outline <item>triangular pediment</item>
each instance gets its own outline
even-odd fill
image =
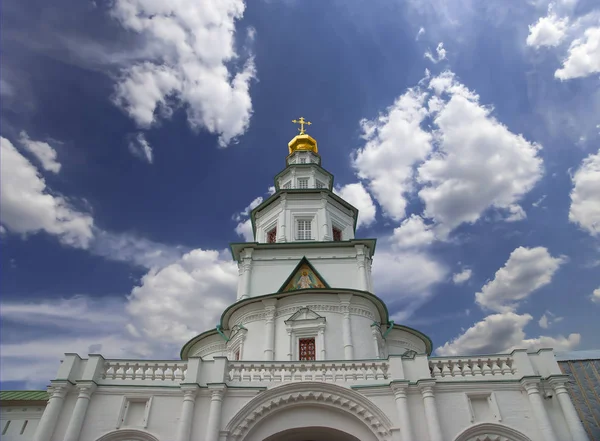
[[[329,286],[326,282],[314,268],[305,256],[303,257],[279,290],[279,292],[284,292],[307,289],[329,288]]]
[[[321,319],[325,318],[321,316],[307,307],[301,308],[288,319],[285,322],[287,323],[292,321],[313,320]]]

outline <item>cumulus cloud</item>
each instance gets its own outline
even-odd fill
[[[504,266],[497,271],[493,280],[484,285],[480,292],[476,293],[476,303],[487,309],[499,312],[505,312],[514,311],[521,301],[525,300],[536,290],[550,283],[554,274],[565,261],[563,257],[552,257],[546,248],[542,247],[529,248],[519,247],[512,252]]]
[[[256,75],[253,58],[249,56],[244,63],[240,63],[240,57],[235,48],[235,23],[242,19],[245,9],[244,0],[234,0],[226,2],[215,0],[200,3],[178,2],[158,2],[151,0],[115,0],[111,10],[112,16],[125,28],[140,35],[153,56],[123,69],[115,89],[114,102],[120,107],[142,128],[147,128],[156,123],[161,116],[168,118],[177,107],[184,107],[189,125],[194,129],[202,128],[219,136],[219,144],[224,148],[247,130],[252,112],[252,104],[249,92],[250,83]],[[254,33],[251,29],[247,35],[248,41],[252,42]]]
[[[359,210],[357,222],[357,228],[370,225],[375,221],[376,211],[375,205],[370,195],[361,183],[354,183],[352,184],[348,184],[335,190],[335,193]]]
[[[139,132],[130,138],[128,144],[129,151],[136,157],[151,164],[153,161],[153,152],[152,148],[146,139],[143,132]]]
[[[598,288],[593,290],[592,295],[591,293],[590,299],[595,303],[600,303],[600,287]]]
[[[453,274],[452,279],[453,283],[457,285],[462,284],[469,280],[471,278],[472,274],[472,270],[468,268],[467,268],[465,269],[464,269],[460,272]]]
[[[434,219],[438,225],[438,233],[443,236],[462,223],[472,223],[478,220],[486,208],[511,209],[520,198],[532,189],[543,173],[542,160],[538,157],[539,145],[529,142],[521,136],[511,132],[491,115],[491,109],[480,104],[479,97],[457,81],[453,73],[445,72],[429,81],[436,95],[430,100],[429,107],[434,110],[434,122],[438,129],[435,134],[439,149],[418,168],[418,181],[424,185],[418,194],[425,203],[425,216]]]
[[[563,62],[563,67],[555,71],[555,77],[561,80],[565,80],[587,76],[596,73],[600,72],[600,27],[590,27],[584,31],[583,36],[572,41],[570,45],[566,59]]]
[[[131,329],[148,339],[168,344],[181,344],[198,333],[214,327],[225,308],[234,302],[238,276],[237,267],[226,251],[196,249],[185,254],[177,261],[161,269],[152,269],[142,278],[140,286],[135,287],[128,298],[127,311],[133,319]]]
[[[448,270],[444,265],[428,254],[423,252],[393,252],[389,250],[379,250],[373,260],[372,273],[375,291],[381,298],[385,300],[394,320],[404,320],[412,314],[432,297],[434,287],[446,279]]]
[[[555,47],[559,45],[565,37],[568,29],[569,23],[568,17],[560,18],[550,7],[547,16],[538,18],[540,19],[534,24],[529,26],[529,34],[526,40],[526,45],[538,48],[545,46]]]
[[[544,336],[527,339],[523,328],[534,318],[528,314],[519,315],[513,312],[506,312],[488,316],[476,323],[459,336],[436,349],[437,355],[446,356],[505,353],[515,349],[523,349],[534,350],[542,348],[552,348],[557,351],[571,350],[579,344],[581,338],[580,334],[573,333],[566,337],[560,335],[556,337]]]
[[[446,51],[444,47],[443,46],[443,42],[440,42],[436,48],[436,52],[437,56],[432,55],[432,54],[429,50],[425,52],[424,57],[426,58],[435,64],[436,64],[441,61],[446,59]]]
[[[41,164],[44,170],[57,173],[61,170],[61,165],[57,160],[57,153],[55,149],[46,142],[31,140],[26,132],[22,131],[20,134],[19,142],[25,149],[34,155]]]
[[[436,238],[431,226],[426,224],[421,216],[413,214],[402,222],[400,226],[394,229],[392,237],[392,246],[397,249],[407,249],[424,247],[431,244]]]
[[[538,324],[541,328],[545,329],[549,328],[552,324],[557,323],[563,320],[563,317],[556,316],[555,314],[547,310],[540,318],[538,322]]]
[[[264,199],[263,196],[258,196],[250,202],[251,203],[241,211],[234,214],[232,218],[237,224],[234,231],[247,242],[254,241],[254,234],[252,227],[250,216],[252,211],[262,203]],[[272,186],[268,188],[266,195],[271,197],[275,192],[275,188]]]
[[[395,220],[400,220],[405,217],[405,211],[407,203],[406,197],[413,189],[413,164],[425,159],[431,150],[432,135],[421,127],[428,113],[424,105],[427,94],[418,88],[412,88],[402,95],[383,113],[373,120],[362,119],[360,124],[365,142],[364,146],[356,151],[353,162],[359,177],[367,181],[369,189],[382,208],[385,215]]]
[[[404,219],[408,199],[416,192],[425,204],[423,217],[432,220],[436,237],[443,239],[461,223],[474,223],[490,208],[508,211],[507,221],[520,220],[526,215],[517,202],[540,180],[543,173],[542,159],[538,155],[541,147],[512,132],[493,117],[491,107],[480,104],[478,96],[458,81],[452,72],[447,71],[435,77],[424,78],[417,87],[410,89],[397,99],[395,103],[376,119],[360,121],[366,145],[355,152],[354,165],[360,178],[364,179],[386,216],[398,221]],[[431,120],[430,128],[424,129],[425,119]]]
[[[26,235],[44,231],[58,237],[62,243],[79,248],[87,248],[93,237],[93,219],[91,215],[77,210],[62,196],[51,194],[43,178],[35,167],[20,153],[16,149],[8,139],[1,137],[0,142],[1,155],[0,192],[0,203],[2,207],[0,211],[0,220],[2,224],[9,232]]]
[[[569,214],[569,220],[574,223],[593,236],[600,236],[600,150],[595,154],[591,154],[583,160],[582,164],[572,177],[573,187],[570,195],[571,199],[571,204]]]
[[[517,204],[511,204],[505,209],[508,213],[507,217],[504,220],[507,222],[514,222],[522,220],[527,218],[527,214],[521,206]]]

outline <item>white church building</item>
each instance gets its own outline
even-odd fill
[[[106,359],[101,355],[66,354],[47,392],[14,392],[11,399],[2,399],[0,428],[2,441],[449,441],[585,441],[589,440],[567,390],[568,377],[562,373],[551,349],[534,352],[519,349],[503,354],[456,357],[431,357],[432,341],[423,333],[392,321],[385,303],[374,293],[371,272],[376,240],[355,237],[358,210],[333,192],[333,176],[322,167],[316,141],[304,131],[304,119],[299,135],[290,141],[285,169],[275,176],[275,193],[252,211],[251,218],[255,241],[231,244],[232,257],[239,265],[238,299],[223,312],[217,327],[199,334],[184,345],[179,360],[140,360]]]

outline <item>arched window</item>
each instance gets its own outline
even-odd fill
[[[113,431],[106,434],[97,439],[97,441],[159,441],[159,439],[153,435],[147,432],[139,430],[131,429],[121,429],[119,430]]]

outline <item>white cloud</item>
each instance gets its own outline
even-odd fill
[[[532,206],[536,208],[540,207],[540,206],[545,199],[546,199],[546,195],[542,195],[538,200],[532,203]]]
[[[472,270],[468,268],[465,269],[458,273],[453,274],[452,279],[454,284],[458,285],[464,283],[470,279],[472,275]]]
[[[30,139],[26,132],[21,131],[19,141],[23,146],[27,150],[35,156],[45,170],[55,173],[59,172],[61,168],[61,164],[57,160],[57,153],[55,149],[46,142],[38,141],[34,141]]]
[[[529,34],[526,40],[526,45],[538,48],[545,46],[556,47],[564,40],[568,29],[569,21],[568,17],[559,18],[550,6],[548,11],[548,15],[544,17],[540,17],[537,23],[529,26]]]
[[[62,243],[79,248],[87,248],[93,236],[93,219],[89,214],[81,212],[72,207],[64,197],[51,194],[46,186],[44,179],[40,176],[37,169],[23,156],[17,151],[9,140],[2,137],[0,141],[1,154],[0,191],[0,203],[2,207],[0,211],[0,220],[3,226],[10,232],[20,234],[33,234],[40,231],[45,231],[50,234],[58,236]]]
[[[508,215],[504,220],[507,222],[514,222],[522,220],[527,218],[527,214],[521,206],[517,204],[512,204],[507,207]]]
[[[150,270],[142,279],[141,284],[133,289],[128,299],[127,311],[134,319],[133,328],[145,338],[168,344],[181,344],[198,333],[215,327],[222,312],[234,301],[238,275],[237,267],[226,251],[221,253],[214,250],[195,249],[184,255],[177,261],[161,269]]]
[[[349,184],[335,190],[335,193],[359,210],[357,222],[357,229],[363,226],[369,226],[375,221],[376,211],[376,207],[370,195],[361,183],[355,183]]]
[[[372,272],[375,291],[379,297],[385,300],[394,320],[404,320],[412,314],[432,297],[434,286],[444,281],[448,273],[448,269],[442,264],[426,253],[420,252],[393,252],[389,250],[379,250],[374,257]]]
[[[235,228],[235,233],[244,238],[245,241],[249,242],[254,241],[254,235],[250,218],[246,219],[246,220],[239,222]]]
[[[563,67],[559,69],[555,72],[555,77],[561,80],[565,80],[587,76],[591,74],[600,72],[600,27],[590,27],[584,31],[583,37],[573,40],[569,48],[567,57],[563,63]]]
[[[590,299],[595,303],[600,303],[600,287],[596,289],[595,288],[590,297]]]
[[[436,64],[441,61],[447,59],[446,56],[446,51],[444,47],[443,46],[443,42],[440,42],[436,48],[437,57],[433,56],[431,52],[429,50],[425,52],[424,57],[428,59],[435,64]]]
[[[531,350],[542,348],[552,348],[557,351],[570,350],[577,346],[580,341],[580,334],[571,333],[567,338],[563,336],[554,337],[542,336],[537,338],[527,339],[523,329],[533,318],[528,314],[519,315],[512,312],[506,312],[488,316],[476,323],[459,336],[436,349],[437,354],[443,356],[451,356],[477,354],[489,354],[504,353],[521,348]]]
[[[422,34],[423,35],[425,33],[425,29],[424,27],[420,27],[420,29],[419,29],[417,34],[415,38],[416,41],[418,41]]]
[[[581,165],[572,178],[573,188],[570,195],[571,199],[571,204],[569,214],[569,220],[574,223],[578,224],[581,228],[593,236],[600,236],[600,150],[595,154],[591,154],[583,160]]]
[[[131,136],[128,143],[128,147],[131,153],[136,157],[145,161],[149,163],[153,163],[153,153],[152,148],[146,139],[143,132],[138,132],[135,136]]]
[[[407,203],[405,196],[413,190],[413,164],[425,159],[431,150],[431,134],[423,130],[421,126],[428,113],[424,105],[427,94],[417,88],[412,88],[402,95],[385,112],[373,120],[362,119],[360,123],[366,144],[357,150],[354,159],[354,165],[360,178],[368,181],[368,187],[382,208],[385,215],[395,220],[400,220],[404,217]]]
[[[544,329],[547,329],[549,326],[548,320],[548,316],[545,314],[544,313],[538,322],[539,326]]]
[[[239,61],[240,56],[235,49],[235,23],[243,18],[245,7],[244,0],[192,2],[157,2],[153,0],[115,0],[111,12],[124,28],[135,32],[143,38],[150,54],[156,55],[124,69],[115,90],[114,100],[141,128],[148,128],[159,119],[157,112],[164,117],[169,117],[176,107],[184,107],[189,125],[194,129],[203,128],[219,136],[219,144],[224,148],[247,130],[252,112],[252,105],[249,93],[250,82],[256,76],[253,58],[248,58],[241,68],[234,67],[233,61]],[[247,37],[250,43],[254,38],[250,29]]]
[[[476,293],[476,303],[487,309],[499,312],[505,312],[514,311],[520,302],[525,299],[536,290],[550,283],[554,274],[565,261],[563,257],[553,258],[545,247],[528,248],[519,247],[512,252],[504,266],[497,271],[494,279],[483,286],[480,292]]]
[[[529,142],[522,137],[511,132],[491,115],[491,109],[480,105],[478,96],[456,81],[454,73],[445,72],[431,80],[429,87],[437,93],[428,104],[435,116],[437,151],[418,168],[418,179],[425,186],[417,193],[425,203],[425,216],[433,218],[438,225],[437,231],[442,237],[464,222],[476,222],[487,208],[512,209],[515,203],[535,185],[542,175],[542,160],[537,156],[540,146]]]
[[[425,224],[423,218],[414,214],[402,222],[400,226],[394,229],[392,240],[392,246],[397,249],[407,249],[425,247],[435,241],[435,235],[431,228],[431,225]]]
[[[555,315],[555,314],[548,310],[545,311],[545,312],[540,319],[539,318],[538,324],[541,328],[546,329],[552,325],[556,323],[561,322],[564,318],[565,317],[560,317]]]

